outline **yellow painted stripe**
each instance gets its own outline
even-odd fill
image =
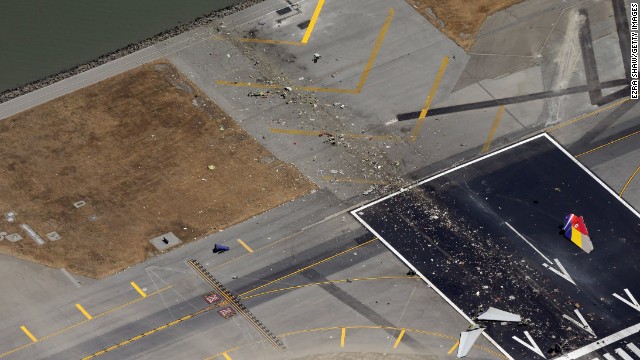
[[[348,253],[358,248],[369,244],[377,240],[377,237],[370,240],[336,254],[307,266],[276,279],[259,286],[241,294],[239,294],[241,297],[256,291],[260,289],[282,280],[289,277],[297,274],[315,266],[325,262],[329,261],[346,253]]]
[[[611,108],[619,105],[631,99],[630,98],[626,98],[619,101],[591,112],[584,114],[566,122],[556,125],[552,126],[547,129],[547,132],[551,132],[572,124],[576,122],[597,114],[601,112]]]
[[[254,252],[243,240],[239,239],[237,239],[238,243],[244,247],[249,253],[253,253]]]
[[[358,93],[361,91],[366,81],[370,71],[374,63],[385,36],[395,12],[393,8],[390,8],[388,15],[381,29],[373,49],[371,53],[368,61],[362,74],[359,82],[357,88]]]
[[[459,340],[454,343],[454,344],[449,350],[447,354],[450,355],[453,353],[458,346],[459,344]]]
[[[447,66],[449,58],[446,55],[442,60],[437,74],[436,75],[435,80],[426,99],[425,103],[419,116],[417,124],[412,133],[412,140],[415,141],[420,132],[423,122],[426,117],[442,77],[444,73]]]
[[[38,340],[25,326],[21,326],[22,331],[31,339],[34,343],[38,341]]]
[[[405,333],[405,329],[402,329],[393,347],[393,349],[396,349],[401,341]]]
[[[341,336],[340,347],[343,348],[344,348],[345,342],[346,332],[346,328],[343,327],[341,332]]]
[[[79,304],[75,304],[76,308],[89,320],[93,319],[92,318],[92,316]]]
[[[640,130],[624,136],[612,141],[594,148],[590,150],[584,152],[574,156],[577,158],[583,156],[595,151],[623,140],[636,135],[640,133]]]
[[[638,167],[631,176],[626,183],[622,189],[619,195],[620,196],[622,196],[625,191],[633,179],[640,170],[640,166],[638,166]]]
[[[274,128],[269,129],[272,133],[276,133],[294,135],[315,136],[319,136],[325,133],[321,131],[309,130],[294,130],[286,129]]]
[[[324,0],[319,0],[312,17],[305,33],[302,40],[302,44],[306,44],[308,41],[310,37],[315,25],[320,13],[324,3]]]
[[[143,298],[147,297],[147,294],[141,289],[140,289],[136,283],[132,281],[130,284]]]
[[[494,136],[496,131],[498,127],[504,112],[504,105],[503,105],[499,107],[499,108],[493,123],[483,147],[482,152],[482,153],[486,153],[489,149]]]
[[[232,359],[228,354],[227,352],[223,352],[222,354],[225,359],[226,360],[232,360]]]

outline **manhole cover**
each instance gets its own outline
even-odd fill
[[[57,232],[53,231],[54,232],[51,232],[46,235],[49,240],[52,241],[56,241],[60,239],[60,235]]]

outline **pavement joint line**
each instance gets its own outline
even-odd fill
[[[574,156],[577,158],[583,156],[595,151],[623,140],[627,138],[631,137],[640,133],[640,130],[634,132],[614,140],[584,152]]]
[[[504,105],[501,105],[499,108],[495,118],[488,134],[486,140],[482,149],[482,153],[487,153],[490,148],[491,143],[495,135],[495,133],[499,125],[505,109]]]
[[[274,293],[292,290],[298,289],[306,287],[322,285],[340,283],[348,283],[350,279],[352,282],[359,281],[380,280],[393,279],[414,279],[418,280],[418,278],[412,276],[404,275],[402,276],[386,276],[363,278],[355,278],[335,280],[330,280],[321,282],[317,282],[299,285],[276,289],[255,294],[251,295],[243,296],[240,299],[245,300]]]
[[[353,139],[378,140],[397,140],[395,141],[403,140],[403,138],[393,135],[372,135],[368,134],[346,133],[336,133],[338,137],[341,137]],[[312,136],[320,136],[325,135],[330,133],[326,131],[310,130],[287,129],[279,128],[270,128],[270,131],[273,133],[293,135]]]
[[[371,184],[378,185],[397,185],[402,186],[402,183],[385,181],[386,180],[375,180],[360,178],[337,178],[329,175],[325,175],[321,177],[325,181],[348,183]]]
[[[396,349],[400,343],[405,333],[405,329],[402,329],[399,335],[394,344],[393,349]]]
[[[76,308],[89,320],[93,319],[91,315],[78,303],[74,305],[76,306]]]
[[[264,43],[268,44],[302,46],[306,46],[312,33],[325,1],[326,0],[319,0],[317,4],[309,24],[301,41],[293,41],[283,40],[267,39],[245,38],[228,38],[223,36],[217,35],[212,37],[213,40],[229,40],[241,42],[254,43]]]
[[[239,239],[237,239],[238,243],[244,247],[249,253],[254,253],[254,252],[243,240]]]
[[[140,295],[143,298],[147,297],[147,294],[133,281],[131,281],[130,284]]]
[[[627,181],[622,189],[619,194],[619,195],[621,198],[623,194],[638,172],[640,171],[640,167],[639,165]]]
[[[87,319],[76,323],[54,332],[39,339],[38,341],[43,341],[48,339],[59,335],[67,331],[77,327],[86,323],[91,320]],[[141,297],[103,312],[97,315],[93,316],[93,319],[97,319],[110,313],[128,306],[140,301],[140,300],[145,299]],[[2,358],[21,350],[34,344],[36,342],[32,342],[21,346],[8,351],[4,353],[0,354],[0,358]],[[169,289],[174,285],[170,285],[153,292],[147,295],[152,296]]]
[[[259,286],[241,294],[238,296],[242,297],[253,292],[277,282],[294,275],[304,271],[315,266],[333,259],[360,247],[370,244],[378,239],[374,237],[374,238],[356,246],[350,248],[341,252],[307,266],[288,274]]]
[[[341,332],[340,347],[343,348],[344,348],[345,344],[346,332],[346,328],[344,327],[342,327]]]
[[[449,58],[446,56],[442,58],[441,64],[431,88],[425,101],[425,103],[422,109],[415,127],[413,129],[411,138],[414,143],[416,141],[428,112],[440,82],[447,66]]]
[[[454,344],[449,350],[447,353],[449,355],[451,355],[458,346],[459,344],[459,340],[457,340]]]
[[[21,325],[21,330],[31,339],[32,343],[34,343],[38,342],[38,339],[23,325],[22,327]]]
[[[630,98],[626,98],[621,100],[603,107],[597,109],[591,112],[584,114],[560,124],[555,125],[547,128],[546,132],[552,132],[557,130],[563,127],[567,126],[584,119],[592,116],[616,106],[617,106],[631,99]]]
[[[346,89],[322,87],[312,87],[292,85],[291,88],[294,90],[310,91],[336,93],[355,94],[360,94],[365,84],[378,53],[395,12],[393,8],[390,8],[386,19],[381,29],[373,49],[365,66],[365,68],[355,89]],[[217,80],[215,83],[219,85],[242,87],[248,87],[270,89],[282,89],[288,85],[278,85],[244,82],[221,80]]]

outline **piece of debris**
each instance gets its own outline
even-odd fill
[[[79,208],[85,206],[86,204],[86,202],[82,200],[78,201],[74,203],[73,204],[75,208]]]
[[[12,242],[16,242],[22,240],[22,236],[21,235],[17,233],[12,233],[14,234],[9,234],[5,236],[5,239]]]
[[[521,322],[521,316],[516,314],[494,308],[495,307],[490,307],[488,310],[478,316],[477,320],[496,321],[502,321]]]
[[[313,56],[313,62],[315,63],[319,62],[318,61],[322,56],[319,54],[318,53],[314,53]]]
[[[288,87],[288,86],[284,88],[285,90],[290,92],[294,89],[292,87]]]
[[[45,241],[27,224],[21,224],[20,227],[27,232],[28,235],[39,245],[44,245]]]
[[[460,358],[465,357],[484,330],[484,328],[480,328],[472,325],[468,331],[461,332],[457,354],[457,357]]]
[[[415,271],[413,270],[411,270],[407,272],[407,275],[410,276],[415,276],[417,275]]]
[[[46,233],[47,238],[51,241],[56,241],[60,239],[61,238],[59,234],[55,231],[54,231],[47,234]]]
[[[8,211],[10,212],[5,213],[5,219],[9,222],[11,223],[15,221],[15,217],[17,216],[17,213],[13,211]]]
[[[230,248],[226,246],[218,244],[215,244],[213,249],[212,250],[213,253],[215,253],[219,254],[229,250]]]
[[[206,167],[210,170],[214,170],[216,167],[213,165],[209,165]]]

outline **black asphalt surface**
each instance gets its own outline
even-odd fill
[[[519,314],[530,323],[505,325],[486,322],[487,331],[514,359],[541,359],[536,354],[514,340],[514,335],[528,343],[523,331],[528,331],[547,358],[553,357],[547,352],[557,344],[566,352],[596,341],[589,333],[563,318],[563,313],[577,320],[574,310],[579,309],[599,339],[640,322],[640,312],[612,296],[614,292],[626,298],[625,287],[640,301],[640,218],[545,137],[538,138],[431,180],[412,189],[357,211],[358,216],[363,220],[465,313],[471,318],[490,306]],[[586,253],[559,234],[564,217],[568,213],[583,215],[595,248],[591,254]],[[548,261],[504,223],[509,223],[549,260],[558,259],[576,284],[571,283],[542,265]]]

